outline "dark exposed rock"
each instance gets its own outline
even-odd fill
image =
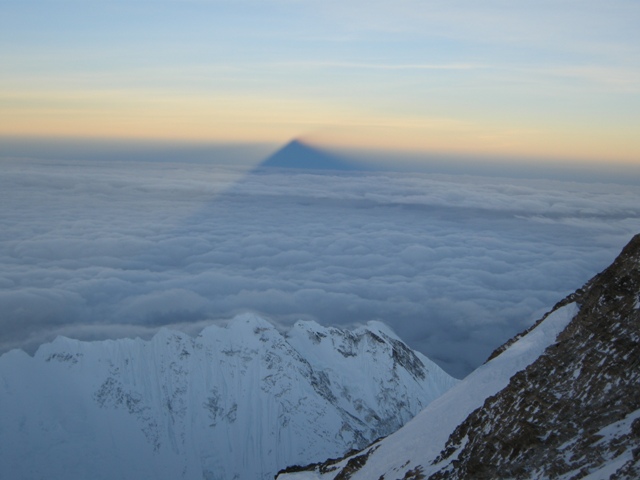
[[[489,397],[453,431],[439,455],[434,459],[409,458],[401,465],[365,472],[372,478],[393,480],[496,479],[555,479],[608,478],[612,480],[640,479],[640,235],[636,235],[611,266],[593,278],[583,287],[561,301],[536,324],[495,351],[489,359],[499,355],[561,307],[577,303],[577,313],[555,340],[532,364],[513,375],[504,389]],[[346,457],[336,465],[318,464],[313,470],[324,478],[336,479],[339,469],[371,453],[372,446]],[[421,369],[400,351],[393,351],[394,367],[400,365],[417,375]]]
[[[381,437],[376,440],[365,450],[360,451],[356,449],[350,451],[341,457],[329,459],[323,462],[314,463],[303,466],[294,465],[281,470],[275,475],[275,479],[284,474],[302,472],[306,471],[311,472],[315,471],[324,474],[332,472],[337,472],[333,480],[348,480],[351,476],[365,465],[367,460],[372,453],[377,449],[377,444],[385,437]],[[347,458],[349,459],[343,467],[337,466]]]
[[[366,463],[369,456],[376,448],[368,450],[362,454],[353,457],[349,459],[346,465],[343,469],[339,471],[334,480],[349,480],[353,474],[362,468]]]
[[[399,365],[401,366],[417,379],[424,379],[426,375],[426,369],[424,365],[417,355],[402,342],[387,336],[387,340],[392,346],[392,356],[394,360],[394,366]]]
[[[402,480],[422,480],[426,477],[423,473],[423,468],[419,466],[415,468],[407,471],[404,476]]]
[[[582,478],[617,459],[619,466],[611,478],[638,478],[640,467],[640,430],[640,404],[640,236],[635,236],[611,266],[588,282],[585,286],[558,304],[556,308],[576,301],[580,308],[578,314],[538,360],[512,377],[508,386],[497,394],[487,399],[482,407],[473,412],[451,435],[444,449],[434,463],[443,467],[429,479],[557,478],[562,475],[577,479]]]

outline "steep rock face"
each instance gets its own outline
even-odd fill
[[[508,387],[488,400],[455,430],[442,454],[436,461],[450,462],[431,478],[557,478],[561,476],[579,479],[608,465],[618,477],[639,478],[640,418],[640,236],[636,236],[609,268],[595,277],[567,300],[578,302],[579,313],[540,359],[513,377]]]
[[[60,337],[50,344],[43,345],[33,358],[21,351],[11,351],[0,358],[0,478],[23,479],[50,478],[91,479],[199,479],[216,480],[273,478],[275,471],[287,465],[315,461],[366,445],[376,438],[396,430],[427,404],[457,382],[423,356],[408,349],[390,330],[377,322],[353,331],[323,327],[311,322],[299,322],[284,336],[268,322],[250,314],[235,319],[226,327],[209,326],[196,339],[179,332],[163,330],[150,341],[124,339],[115,341],[81,342]]]
[[[279,476],[279,479],[458,479],[494,479],[498,478],[537,479],[557,478],[568,479],[591,478],[631,479],[640,478],[640,238],[636,235],[610,267],[560,303],[530,329],[495,352],[489,361],[432,404],[396,433],[363,451],[340,460],[315,466],[308,470]]]

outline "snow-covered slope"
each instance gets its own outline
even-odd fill
[[[575,305],[569,305],[555,313],[528,335],[521,339],[498,357],[478,368],[456,386],[430,404],[410,422],[394,434],[375,444],[354,456],[347,458],[325,469],[325,474],[321,475],[319,470],[279,476],[278,479],[294,480],[311,479],[332,479],[345,468],[353,458],[368,459],[361,470],[354,472],[353,479],[364,479],[379,478],[384,472],[385,478],[403,478],[404,473],[413,471],[417,468],[425,474],[425,467],[439,455],[451,433],[466,417],[483,404],[486,398],[498,392],[507,385],[511,376],[531,363],[554,341],[555,337],[568,323],[575,312]]]
[[[631,479],[640,478],[640,295],[640,236],[636,236],[610,267],[560,303],[533,328],[509,342],[490,360],[426,408],[399,431],[359,452],[337,461],[329,461],[304,470],[279,475],[278,480],[329,479],[439,480],[450,479],[544,479],[548,478]]]
[[[287,465],[307,463],[341,455],[353,448],[362,448],[375,439],[398,429],[426,405],[458,382],[425,357],[411,350],[383,325],[375,322],[354,331],[326,328],[311,322],[299,322],[284,336],[272,324],[254,315],[244,315],[231,321],[227,327],[208,326],[197,338],[165,329],[149,341],[125,339],[114,341],[82,342],[60,337],[53,342],[42,346],[32,358],[18,349],[0,357],[0,478],[23,479],[198,479],[217,480],[273,478],[274,473]]]

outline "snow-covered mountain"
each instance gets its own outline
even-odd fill
[[[638,234],[627,246],[611,266],[561,302],[530,329],[497,350],[490,360],[432,403],[399,431],[363,450],[336,461],[330,461],[304,469],[296,467],[278,476],[279,480],[337,479],[432,480],[455,479],[640,479],[640,238]]]
[[[458,382],[428,359],[411,350],[381,323],[373,322],[354,331],[323,327],[313,322],[298,322],[284,335],[270,323],[250,314],[235,318],[226,327],[210,326],[195,338],[176,331],[163,330],[149,341],[125,339],[115,341],[83,342],[61,337],[41,347],[33,357],[17,349],[0,357],[0,479],[194,479],[219,480],[272,478],[278,470],[288,465],[306,463],[344,454],[352,448],[362,448],[378,437],[391,434],[437,397]]]

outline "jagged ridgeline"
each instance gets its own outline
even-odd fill
[[[431,401],[458,382],[429,360],[406,346],[385,325],[375,322],[354,331],[324,327],[312,322],[298,322],[284,335],[270,323],[254,315],[245,315],[232,320],[226,328],[209,326],[196,338],[166,328],[149,341],[125,339],[115,341],[81,342],[61,337],[39,349],[33,358],[17,349],[0,358],[0,479],[187,479],[192,480],[271,479],[278,470],[292,464],[304,464],[342,455],[353,448],[362,448],[375,439],[398,429]]]
[[[611,266],[561,302],[530,329],[497,350],[490,360],[437,400],[396,433],[365,449],[344,458],[279,476],[279,480],[326,479],[442,480],[447,479],[640,479],[640,235],[636,235]]]

